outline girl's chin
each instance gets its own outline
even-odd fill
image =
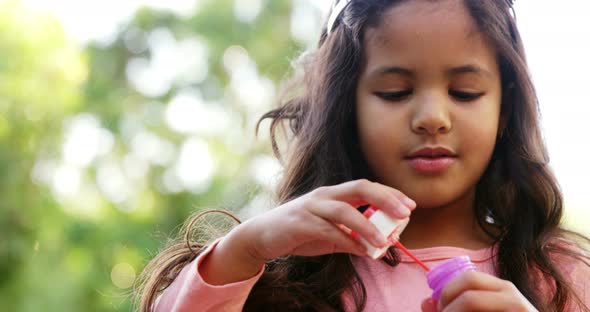
[[[440,196],[432,197],[432,194],[429,194],[429,196],[421,196],[417,193],[414,197],[405,193],[407,195],[417,203],[417,209],[435,209],[447,207],[456,205],[463,206],[469,206],[471,205],[466,205],[469,198],[473,198],[470,196],[465,196],[446,194],[441,191]],[[433,194],[437,194],[434,190]]]

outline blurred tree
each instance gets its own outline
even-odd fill
[[[263,1],[259,11],[241,5],[238,0],[200,1],[195,13],[179,16],[167,11],[140,9],[109,46],[91,44],[80,49],[51,17],[31,11],[15,1],[0,2],[0,233],[0,311],[132,311],[131,285],[145,263],[159,250],[191,213],[210,207],[221,207],[237,211],[247,218],[249,209],[267,208],[271,201],[264,195],[279,167],[270,156],[269,145],[263,134],[258,142],[254,137],[254,121],[271,106],[277,84],[288,70],[293,57],[307,45],[305,41],[293,39],[292,11],[305,5],[300,1]],[[319,11],[310,16],[319,21]]]
[[[56,246],[40,245],[38,234],[45,223],[52,227],[59,226],[60,215],[55,202],[47,191],[40,188],[31,181],[30,175],[40,147],[51,156],[56,156],[59,151],[61,121],[80,106],[80,88],[87,74],[84,58],[76,46],[67,40],[57,20],[28,11],[14,1],[0,2],[0,199],[0,273],[0,311],[14,311],[24,308],[25,298],[30,298],[27,293],[31,284],[49,282],[43,275],[31,280],[31,263],[40,261],[41,251],[52,249]],[[52,266],[43,268],[50,271]]]

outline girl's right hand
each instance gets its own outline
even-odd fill
[[[366,248],[347,233],[351,230],[356,232],[376,247],[385,247],[388,243],[386,239],[371,222],[366,219],[356,208],[360,206],[370,204],[380,209],[393,218],[400,219],[406,218],[416,206],[414,202],[399,191],[393,188],[366,180],[357,180],[333,186],[322,187],[271,210],[240,225],[240,239],[250,256],[262,262],[286,255],[315,256],[334,253],[349,253],[366,256]]]

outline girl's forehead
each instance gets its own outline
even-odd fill
[[[380,23],[376,27],[367,29],[367,37],[373,37],[379,42],[386,43],[391,40],[402,41],[405,39],[418,40],[428,35],[433,34],[444,36],[455,33],[470,35],[478,32],[475,22],[461,1],[453,0],[430,1],[420,0],[402,2],[390,8],[384,12],[380,19]]]
[[[384,12],[380,19],[380,24],[373,28],[367,29],[364,41],[366,71],[370,72],[371,67],[380,66],[384,63],[393,63],[409,67],[434,65],[455,66],[467,63],[474,63],[489,70],[496,66],[496,55],[495,50],[488,40],[478,29],[475,21],[461,0],[442,0],[436,1],[420,0],[402,2]]]

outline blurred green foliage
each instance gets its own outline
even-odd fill
[[[249,169],[257,156],[270,154],[268,140],[255,141],[253,121],[272,104],[264,97],[260,106],[244,105],[244,94],[231,90],[232,79],[224,59],[229,47],[239,47],[232,50],[245,52],[255,63],[257,77],[274,87],[289,70],[290,62],[306,44],[293,39],[290,30],[291,1],[265,1],[258,16],[250,22],[240,22],[234,13],[234,0],[202,1],[195,14],[180,17],[168,11],[140,9],[110,45],[89,44],[81,47],[68,37],[55,18],[26,8],[17,1],[0,1],[0,199],[0,311],[132,311],[131,284],[146,263],[176,232],[189,215],[207,207],[221,207],[236,211],[245,206],[266,187]],[[204,43],[207,74],[197,78],[175,79],[159,94],[145,95],[131,82],[129,65],[133,60],[146,63],[154,59],[154,38],[158,36],[180,43],[185,41]],[[174,131],[166,121],[166,108],[176,95],[187,90],[200,92],[205,107],[224,112],[221,117],[230,120],[227,131]],[[206,143],[215,167],[208,182],[192,189],[170,180],[183,145],[192,138]],[[82,121],[93,127],[87,136],[89,145],[65,146],[79,128],[73,127]],[[69,155],[97,148],[92,134],[100,133],[107,149],[80,160]],[[153,151],[142,149],[137,138],[138,133],[159,144]],[[157,149],[166,145],[171,156],[156,160],[166,151]],[[186,59],[175,59],[180,65],[191,62],[189,54]],[[121,175],[123,183],[109,185]]]

